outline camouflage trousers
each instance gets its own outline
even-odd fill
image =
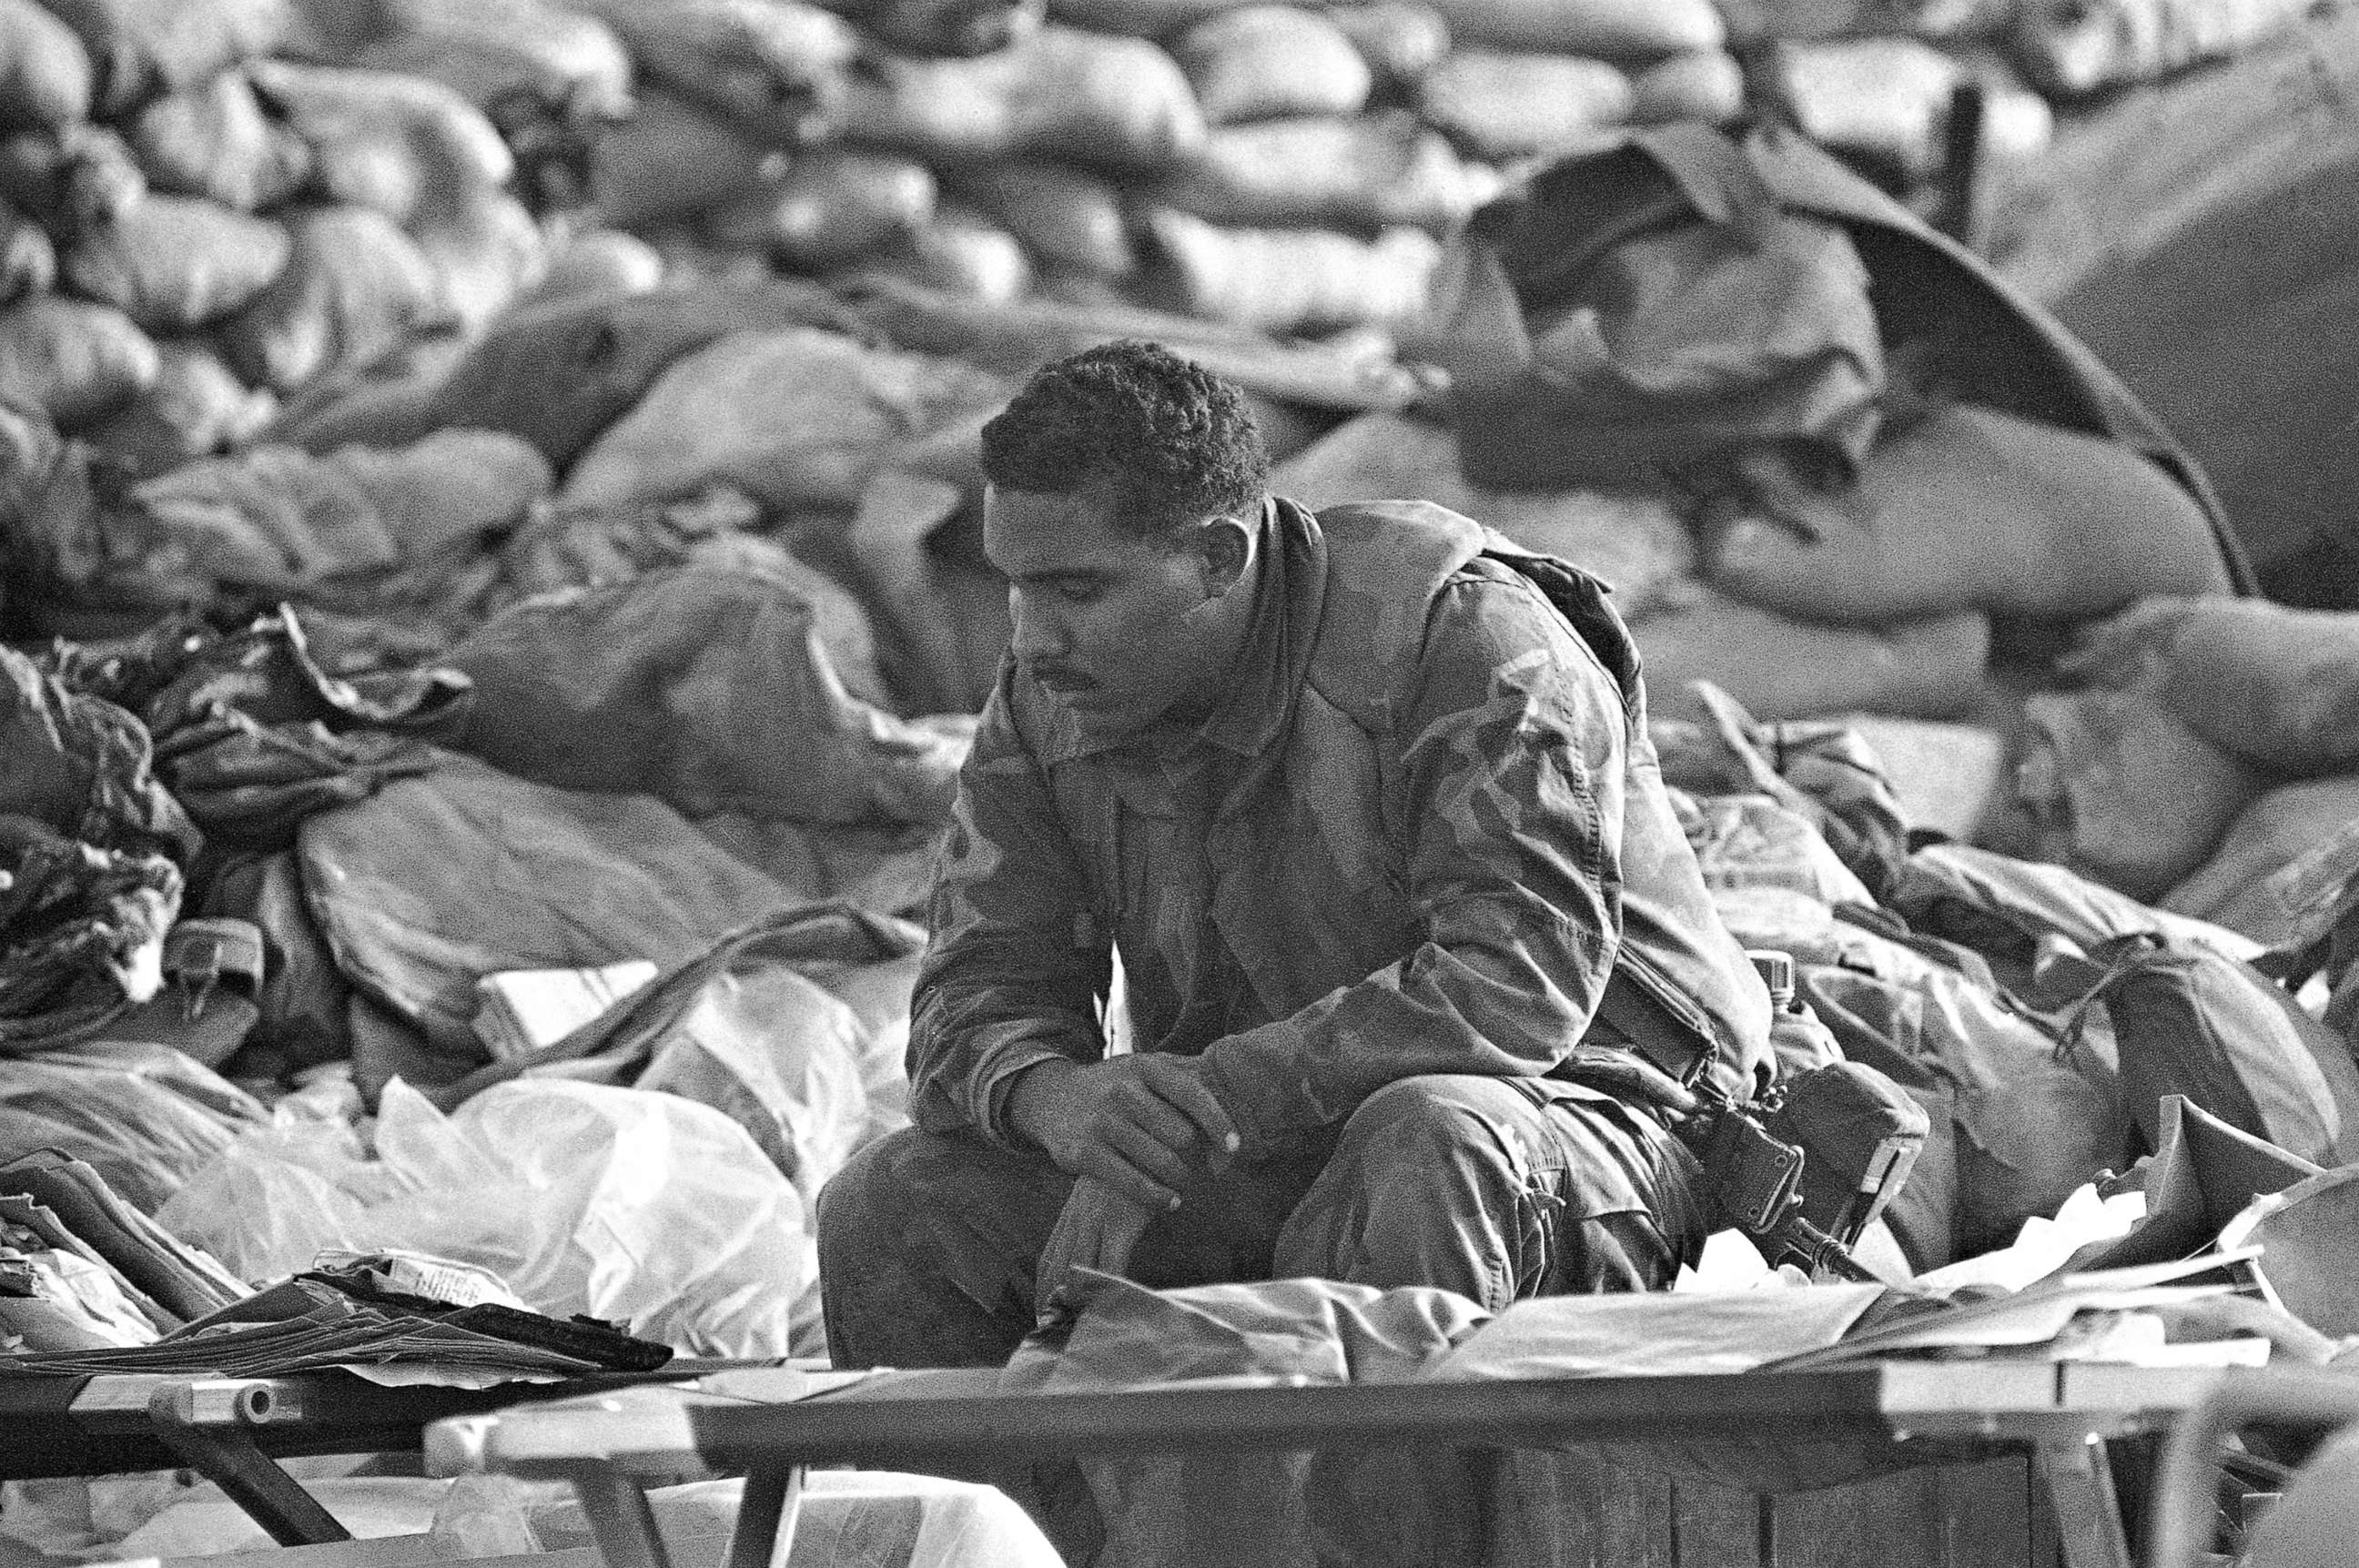
[[[1663,1288],[1700,1247],[1706,1229],[1694,1160],[1654,1116],[1586,1087],[1552,1080],[1434,1075],[1400,1080],[1369,1097],[1340,1129],[1266,1160],[1236,1161],[1183,1194],[1180,1207],[1149,1225],[1132,1258],[1131,1278],[1154,1288],[1314,1276],[1386,1288],[1415,1284],[1451,1290],[1492,1310],[1536,1295]],[[837,1367],[1002,1366],[1033,1326],[1036,1268],[1073,1181],[1040,1155],[999,1148],[970,1135],[907,1129],[873,1143],[832,1181],[819,1200],[819,1246],[829,1346]]]

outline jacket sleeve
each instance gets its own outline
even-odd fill
[[[1422,940],[1401,959],[1291,1015],[1212,1042],[1203,1056],[1207,1082],[1252,1146],[1343,1119],[1371,1093],[1400,1078],[1429,1073],[1541,1075],[1559,1065],[1580,1040],[1605,990],[1621,936],[1621,845],[1627,739],[1620,688],[1563,618],[1512,569],[1478,560],[1438,596],[1416,666],[1392,683],[1402,864]]]
[[[931,1131],[967,1128],[1005,1145],[1016,1136],[1004,1121],[1006,1095],[1016,1073],[1051,1057],[1094,1062],[1104,1054],[1100,1007],[1110,979],[1109,947],[1096,929],[1082,865],[1056,811],[1046,778],[1011,718],[1005,673],[981,720],[973,749],[962,769],[950,830],[937,866],[929,904],[930,943],[914,992],[908,1060],[915,1122]]]

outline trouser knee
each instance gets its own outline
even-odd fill
[[[1659,1124],[1603,1096],[1543,1081],[1434,1074],[1398,1081],[1370,1095],[1347,1121],[1333,1157],[1279,1237],[1279,1269],[1386,1287],[1422,1284],[1455,1290],[1495,1309],[1525,1295],[1570,1290],[1654,1288],[1669,1284],[1689,1240],[1683,1153],[1672,1147]]]
[[[1044,1160],[1027,1159],[969,1136],[936,1134],[912,1128],[891,1134],[858,1152],[821,1191],[816,1216],[823,1303],[831,1353],[841,1365],[983,1365],[1002,1362],[1031,1324],[1031,1279],[1071,1181]]]
[[[1432,1073],[1398,1080],[1370,1094],[1347,1120],[1333,1160],[1359,1169],[1370,1181],[1403,1183],[1411,1188],[1444,1181],[1455,1189],[1470,1179],[1488,1184],[1525,1184],[1530,1173],[1518,1170],[1517,1149],[1504,1129],[1513,1119],[1531,1115],[1533,1108],[1514,1087],[1498,1079]]]
[[[1451,1290],[1495,1308],[1517,1294],[1515,1263],[1502,1232],[1515,1232],[1532,1184],[1528,1171],[1518,1176],[1513,1142],[1482,1104],[1496,1085],[1464,1094],[1454,1078],[1430,1076],[1397,1081],[1368,1097],[1350,1117],[1320,1180],[1290,1217],[1279,1239],[1277,1263],[1282,1273],[1318,1275],[1387,1288],[1423,1284]]]
[[[829,1266],[835,1256],[853,1261],[897,1247],[899,1235],[891,1216],[907,1211],[908,1187],[895,1180],[895,1160],[888,1146],[905,1135],[897,1132],[868,1144],[855,1153],[823,1186],[815,1203],[814,1224],[823,1280],[834,1271]]]

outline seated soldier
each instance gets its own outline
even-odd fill
[[[930,907],[931,943],[915,995],[909,1060],[916,1126],[870,1145],[823,1192],[818,1216],[828,1336],[840,1367],[1004,1364],[1072,1264],[1093,1265],[1157,1287],[1299,1276],[1452,1290],[1493,1310],[1534,1294],[1665,1288],[1703,1241],[1708,1200],[1673,1124],[1702,1096],[1742,1104],[1768,1076],[1770,1002],[1714,910],[1660,780],[1632,644],[1595,580],[1426,502],[1380,502],[1312,514],[1266,492],[1268,457],[1239,391],[1157,346],[1126,342],[1045,366],[984,430],[986,554],[1009,583],[1016,629],[968,764]],[[1105,1019],[1118,953],[1132,1051],[1109,1053]]]

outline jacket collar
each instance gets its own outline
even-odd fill
[[[1266,498],[1259,521],[1260,570],[1249,627],[1223,686],[1227,694],[1210,716],[1192,730],[1164,722],[1131,736],[1107,738],[1086,735],[1071,713],[1036,690],[1030,694],[1046,722],[1040,760],[1049,765],[1128,747],[1205,744],[1248,759],[1271,754],[1291,720],[1295,699],[1308,670],[1325,604],[1328,546],[1313,515],[1289,500]]]

